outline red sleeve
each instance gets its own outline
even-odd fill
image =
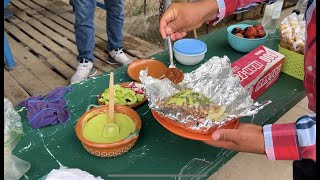
[[[268,159],[273,160],[301,160],[302,158],[316,160],[316,146],[315,148],[316,140],[316,114],[302,116],[296,123],[282,124],[270,124],[263,127],[264,138],[265,144],[265,149]]]
[[[244,11],[248,10],[257,5],[257,3],[268,2],[272,2],[275,0],[216,0],[216,1],[218,5],[218,13],[217,18],[213,21],[209,22],[210,25],[214,25],[221,21],[223,18],[229,15],[233,14],[238,11]]]
[[[296,132],[295,126],[294,122],[289,124],[276,124],[268,125],[264,126],[265,148],[268,159],[273,160],[296,160],[300,159],[298,142]]]

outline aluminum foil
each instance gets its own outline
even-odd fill
[[[183,124],[192,124],[191,129],[196,130],[205,128],[208,129],[215,125],[220,126],[229,121],[235,118],[254,115],[266,105],[272,102],[268,101],[261,103],[255,102],[251,97],[251,93],[246,91],[241,85],[238,77],[233,75],[230,59],[226,56],[223,57],[213,57],[197,69],[190,73],[185,73],[183,81],[177,85],[174,85],[171,81],[166,78],[159,80],[147,75],[147,70],[140,71],[140,80],[144,86],[150,109],[152,109],[166,117],[170,118]],[[209,98],[211,102],[219,105],[223,105],[226,107],[225,116],[223,116],[217,121],[213,121],[209,119],[196,119],[191,115],[182,113],[178,111],[163,107],[158,106],[158,102],[166,99],[184,89],[189,89],[195,92],[198,92]]]

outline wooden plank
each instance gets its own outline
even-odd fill
[[[11,48],[14,50],[13,55],[16,59],[28,69],[35,74],[35,76],[39,78],[45,84],[51,89],[53,89],[59,86],[64,86],[70,84],[67,81],[53,71],[48,67],[38,60],[37,59],[33,54],[28,51],[20,44],[14,40],[14,39],[7,35],[6,37]],[[73,72],[70,72],[70,76],[72,76]],[[20,53],[15,53],[15,52],[19,52]]]
[[[18,9],[14,6],[10,6],[12,7],[8,8],[11,13],[13,14],[17,17],[19,17],[22,21],[26,22],[30,20],[32,20],[32,18],[25,13],[25,11]]]
[[[27,9],[30,8],[23,3],[19,1],[15,0],[10,0],[10,3],[13,3],[18,7],[20,8],[18,9],[25,10]]]
[[[43,1],[39,0],[31,0],[37,3],[43,5],[41,6],[45,7],[54,12],[58,11],[59,13],[60,11],[59,16],[63,17],[63,18],[71,23],[73,23],[75,18],[72,12],[72,7],[70,6],[63,5],[58,8],[55,6],[49,6],[48,3],[44,3]],[[107,41],[106,26],[106,22],[104,21],[102,21],[96,17],[95,18],[95,25],[98,32],[96,32],[96,35],[101,38]],[[146,48],[151,49],[152,52],[156,51],[157,52],[161,51],[161,48],[158,47],[150,43],[138,38],[131,35],[125,32],[123,33],[124,37],[124,40],[128,35],[128,39],[132,41],[132,39],[134,39],[139,43],[140,43],[146,47]],[[54,4],[58,1],[54,1],[53,3],[50,3],[50,5]]]
[[[45,33],[51,37],[55,37],[52,39],[54,40],[59,44],[62,46],[65,46],[75,54],[79,54],[74,43],[76,42],[74,34],[68,30],[67,30],[49,19],[49,18],[45,17],[38,12],[32,9],[28,9],[29,10],[26,10],[27,14],[28,14],[37,19],[37,20],[33,19],[27,22],[31,25],[38,30],[43,33]],[[103,50],[99,50],[99,48],[95,46],[94,54],[97,58],[94,62],[95,67],[105,72],[109,71],[117,67],[118,66],[110,65],[106,64],[105,60],[106,60],[108,56]],[[27,4],[32,4],[29,0]],[[47,25],[48,27],[44,26],[43,24]],[[55,31],[55,32],[51,30],[52,29],[56,30]],[[65,39],[66,36],[69,40]]]
[[[23,3],[29,7],[31,8],[24,10],[25,11],[29,11],[27,10],[33,9],[37,11],[46,16],[51,16],[55,14],[52,14],[52,13],[41,6],[38,6],[40,5],[34,3],[34,2],[27,0],[29,1],[25,1],[21,2],[20,0],[11,0],[11,4],[16,5],[16,2],[20,2]]]
[[[123,32],[123,44],[125,48],[125,51],[131,55],[141,58],[145,58],[162,51],[160,48],[150,43],[131,35],[125,32]],[[106,22],[101,20],[96,17],[95,18],[95,34],[102,39],[107,41],[106,24]],[[72,23],[74,22],[74,18],[75,18],[73,14],[69,12],[65,12],[60,14],[59,15],[68,21]],[[61,9],[66,9],[67,6],[62,6]]]
[[[12,68],[9,68],[7,64],[6,63],[5,61],[4,64],[5,66],[3,67],[9,70],[20,66],[21,66],[21,63],[15,59],[14,55],[13,57],[15,64],[16,65]],[[9,43],[9,45],[12,52],[13,50],[10,45]],[[9,38],[7,36],[6,34],[6,38]]]
[[[138,38],[131,35],[125,32],[123,32],[123,44],[125,52],[132,56],[134,56],[140,58],[145,58],[150,56],[161,51],[161,49],[154,45]],[[95,17],[95,35],[106,41],[108,40],[107,34],[106,31],[106,22],[102,21]],[[68,12],[66,12],[59,15],[70,22],[74,22],[74,15]]]
[[[56,2],[52,1],[36,0],[29,0],[32,1],[40,6],[44,7],[44,8],[48,9],[57,14],[59,14],[64,12],[68,9],[62,8],[65,6],[63,5],[56,6],[54,3]]]
[[[23,2],[26,6],[30,6],[29,7],[34,9],[37,10],[46,10],[40,6],[36,4],[31,1],[27,0],[29,1],[23,1]],[[20,3],[22,3],[18,0],[10,0],[11,4],[13,4],[17,6],[16,4],[17,2]]]
[[[24,66],[20,66],[14,68],[9,71],[8,71],[15,80],[19,83],[21,87],[27,91],[31,96],[44,95],[45,95],[50,92],[50,88],[45,84],[31,72],[26,68]]]
[[[27,33],[30,36],[34,39],[40,42],[44,45],[49,49],[51,50],[67,64],[68,64],[75,69],[77,68],[78,64],[77,60],[75,55],[58,45],[46,36],[45,36],[37,31],[27,23],[21,21],[18,23],[16,18],[9,19],[10,23],[11,22]]]
[[[74,24],[75,20],[75,15],[73,13],[67,12],[63,11],[65,12],[63,12],[57,15],[59,15],[60,16],[71,23]],[[65,9],[65,7],[60,8],[63,9]],[[52,8],[51,10],[53,10]]]
[[[67,78],[71,78],[75,71],[59,59],[53,54],[46,49],[39,45],[40,44],[33,39],[26,35],[19,29],[15,26],[10,26],[9,28],[6,26],[7,22],[5,22],[5,29],[11,33],[16,37],[22,42],[32,49],[32,50],[46,58],[46,61]],[[36,56],[35,59],[37,59]]]
[[[77,48],[75,44],[71,42],[67,39],[65,38],[43,25],[38,21],[34,19],[27,22],[39,31],[43,33],[45,33],[54,41],[62,46],[66,47],[68,49],[74,54],[78,54]],[[106,63],[101,62],[97,57],[96,60],[94,62],[95,67],[103,71],[109,71],[110,69],[107,65],[106,67]]]
[[[68,10],[62,7],[59,7],[59,9],[64,9],[64,12],[64,13],[59,14],[60,17],[56,16],[51,16],[47,17],[49,18],[61,25],[65,27],[73,32],[74,32],[74,28],[72,22],[73,24],[74,19],[74,15],[73,14],[69,12],[65,12]],[[55,13],[56,9],[55,7],[51,6],[50,6],[46,3],[44,3],[36,0],[32,2],[39,4],[37,5],[40,5],[44,7],[42,8],[47,8],[53,13]],[[99,36],[95,38],[96,44],[101,44],[101,40],[98,37],[103,37],[104,34],[106,38],[106,34],[105,32],[103,33],[99,33],[95,35],[97,36]],[[98,57],[99,57],[98,53],[105,52],[102,50],[95,50],[97,51],[93,53]],[[136,58],[126,53],[129,59],[133,60],[137,59]],[[104,54],[103,58],[100,56],[103,59],[100,60],[104,61],[109,57],[105,55]],[[106,49],[106,47],[98,46],[97,47],[102,49]],[[117,66],[111,65],[112,68],[115,68],[119,66]],[[107,69],[109,70],[103,70],[106,71],[110,71],[111,69]],[[31,4],[30,1],[29,4]],[[99,68],[99,66],[96,67]],[[102,68],[101,65],[100,68]],[[98,28],[100,27],[95,27]],[[101,32],[103,31],[98,31]],[[96,49],[96,47],[94,48]],[[62,17],[64,18],[61,18]]]
[[[5,29],[13,35],[20,41],[25,44],[38,54],[39,54],[42,56],[47,57],[52,55],[52,53],[50,52],[41,45],[43,44],[36,41],[28,36],[23,32],[16,26],[10,23],[5,22],[4,25]],[[58,61],[60,61],[59,59]]]
[[[74,32],[74,25],[71,23],[67,21],[61,17],[55,14],[55,15],[48,17],[49,18],[55,22],[63,27],[64,27],[69,30],[73,32]]]
[[[64,37],[61,37],[60,38],[62,43],[65,43],[62,41],[65,41],[65,37],[68,38],[71,42],[76,43],[75,36],[72,32],[62,27],[58,24],[49,19],[50,18],[45,17],[34,10],[33,9],[29,9],[25,12],[27,12],[27,14],[33,14],[32,16],[42,23],[50,28],[55,30],[55,32]],[[104,61],[108,56],[105,52],[101,50],[97,47],[95,47],[94,54],[97,58],[96,60],[100,60],[96,62],[97,67],[105,71],[109,71],[109,70],[113,69],[113,67],[111,68],[105,65]],[[37,29],[42,29],[47,34],[51,36],[49,33],[52,30],[46,31],[45,29],[47,28],[37,27]],[[33,20],[28,22],[35,27],[34,21],[36,20]],[[72,50],[76,55],[78,51],[77,51],[76,47],[73,48],[75,49]],[[39,22],[35,22],[37,25],[38,26]],[[76,46],[75,44],[71,45],[71,46]]]
[[[132,54],[130,55],[134,55],[139,58],[146,58],[162,51],[160,48],[148,42],[129,34],[125,32],[123,32],[123,45],[125,48],[125,50],[126,52]],[[106,28],[106,22],[101,20],[96,17],[95,18],[95,24],[100,28],[97,28],[97,31],[102,31],[103,30]],[[102,32],[98,33],[98,32],[97,33],[101,39]],[[106,37],[108,36],[104,35],[102,35]]]
[[[42,23],[35,19],[31,19],[33,20],[28,21],[28,25],[29,24],[37,30],[42,33],[47,35],[48,37],[61,46],[65,47],[66,48],[72,52],[72,53],[77,54],[78,54],[77,48],[75,44],[71,42],[66,38],[55,32],[49,28],[42,24]]]
[[[63,11],[62,13],[64,18],[61,17],[55,14],[54,15],[55,11],[50,8],[46,11],[48,12],[47,15],[43,14],[42,13],[42,12],[37,11],[41,14],[47,17],[55,22],[61,26],[64,27],[72,32],[74,32],[74,24],[73,26],[74,20],[74,16],[72,13],[64,14],[67,12]],[[23,3],[26,3],[28,6],[33,7],[39,9],[40,6],[34,2],[41,4],[43,9],[47,6],[47,4],[41,1],[34,1],[36,2],[31,1],[27,1]],[[107,38],[107,35],[105,31],[103,31],[102,34],[100,34],[98,33],[99,36],[104,37],[100,40]],[[62,9],[67,10],[65,7],[65,6],[59,8]],[[50,12],[51,10],[52,12],[52,13]],[[105,48],[104,46],[103,50]],[[97,37],[97,32],[96,35]]]
[[[105,49],[106,52],[107,46],[107,35],[106,30],[102,29],[96,25],[95,26],[95,33],[96,39],[95,37],[95,42],[98,48]],[[74,21],[74,15],[70,13],[66,12],[59,15],[62,17],[69,22],[69,23]],[[126,53],[129,59],[134,60],[136,59],[134,55]],[[102,44],[105,44],[103,47]]]
[[[105,27],[106,27],[106,26],[103,28],[102,28],[95,23],[95,35],[103,40],[107,41],[108,39],[107,35]],[[75,18],[74,14],[68,13],[69,12],[65,12],[58,15],[64,19],[64,20],[68,21],[68,22],[73,24],[75,20]],[[97,21],[97,19],[94,20]],[[99,20],[98,24],[100,22]],[[63,6],[62,9],[64,8]]]
[[[4,70],[4,97],[8,98],[14,106],[15,106],[21,102],[22,101],[30,97],[30,96],[19,84],[8,72],[5,68]]]
[[[33,9],[29,9],[25,11],[25,12],[33,17],[42,23],[50,28],[55,30],[55,31],[61,35],[62,35],[68,38],[70,41],[75,42],[76,42],[75,35],[73,32],[65,28],[48,18],[41,14],[37,11]]]
[[[74,22],[74,14],[69,12],[69,10],[68,6],[63,6],[59,7],[59,11],[56,7],[52,6],[49,6],[49,5],[38,0],[31,0],[34,2],[49,10],[53,13],[57,11],[62,13],[57,14],[64,19],[66,21],[73,24]],[[107,41],[107,36],[105,28],[101,29],[100,27],[96,25],[98,23],[95,23],[95,35],[103,40]],[[134,60],[137,59],[133,56],[137,56],[135,54],[131,53],[130,54],[126,53],[126,54],[130,59]],[[74,27],[70,27],[69,25],[69,30],[73,30],[74,32]],[[96,40],[99,44],[100,42],[98,38],[97,37]],[[123,48],[126,50],[126,47]],[[66,23],[65,21],[64,24]],[[130,47],[129,49],[131,49]],[[137,50],[136,52],[138,52]],[[64,11],[61,11],[62,10]],[[61,19],[60,20],[61,22]]]
[[[107,41],[107,34],[105,29],[103,29],[96,25],[98,23],[95,23],[95,32],[96,40],[95,38],[96,44],[101,44],[102,40]],[[72,23],[73,21],[74,23],[74,15],[68,12],[64,12],[66,13],[58,14],[66,20]],[[136,59],[136,55],[131,53],[129,54],[125,51],[126,54],[129,59],[134,60]],[[98,46],[99,47],[103,49],[106,49],[106,47],[102,48],[104,47]],[[102,39],[100,40],[99,40],[100,37]],[[97,38],[98,36],[99,38]]]
[[[48,18],[50,19],[61,26],[69,30],[74,33],[74,25],[62,18],[57,15],[55,15]],[[99,48],[99,50],[97,50],[95,47],[95,51],[101,51],[104,52],[104,51],[107,47],[107,42],[98,37],[96,33],[95,44],[97,45],[95,46]],[[108,57],[107,53],[106,55],[103,59],[103,60],[107,58]],[[97,46],[99,44],[104,44],[104,46]],[[94,54],[97,55],[98,57],[98,54]]]
[[[24,66],[20,67],[25,69],[21,70],[19,68],[19,72],[22,71],[23,71],[23,73],[17,74],[16,69],[17,71],[17,68],[20,63],[17,58],[16,61],[17,67],[12,70],[16,70],[12,72],[16,74],[15,75],[10,72],[14,77],[21,85],[22,87],[26,89],[28,93],[32,95],[32,96],[42,94],[46,94],[48,93],[56,87],[54,86],[50,88],[44,83],[39,79],[34,75],[27,72],[24,72],[27,70]],[[96,75],[99,75],[103,73],[99,68]],[[16,44],[15,44],[11,47],[20,51],[20,48],[17,49],[15,45],[18,45]],[[10,37],[10,47],[12,43],[11,40],[12,40]],[[59,85],[57,86],[62,86],[66,83]],[[19,75],[23,75],[23,77],[19,77]],[[53,83],[49,83],[50,86]],[[22,74],[24,73],[28,73],[29,74]],[[42,77],[41,73],[39,76]],[[13,32],[11,31],[10,31],[11,33]],[[32,63],[34,62],[29,62]],[[33,79],[36,78],[38,79]]]
[[[61,26],[73,32],[74,34],[74,25],[57,15],[52,15],[54,16],[47,17],[50,19]],[[97,51],[106,52],[107,44],[107,42],[99,37],[99,35],[98,37],[96,32],[96,36],[95,41],[96,47],[100,48],[98,51],[95,47],[95,51]],[[103,61],[108,58],[108,54],[106,54],[106,56],[103,60]],[[111,66],[115,67],[112,65],[111,65]]]

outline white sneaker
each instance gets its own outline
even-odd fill
[[[123,51],[123,49],[114,49],[116,50],[109,51],[110,56],[114,59],[113,60],[117,61],[119,63],[126,65],[132,63],[133,61],[128,58]],[[110,64],[114,64],[115,63],[108,60],[106,61]]]
[[[74,75],[71,78],[70,83],[73,84],[74,84],[86,79],[91,76],[95,75],[97,71],[97,69],[93,67],[93,63],[85,59],[84,59],[80,61],[76,71]]]

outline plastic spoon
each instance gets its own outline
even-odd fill
[[[105,127],[104,126],[103,135],[105,137],[114,137],[119,136],[120,131],[118,126],[114,123],[114,79],[113,72],[110,73],[109,86],[109,119],[107,119],[107,123]]]
[[[172,83],[177,84],[183,81],[184,77],[184,76],[183,72],[179,69],[176,68],[173,62],[173,58],[172,45],[170,36],[168,36],[167,39],[167,41],[169,49],[170,61],[170,65],[168,69],[167,67],[165,74],[166,76]]]

